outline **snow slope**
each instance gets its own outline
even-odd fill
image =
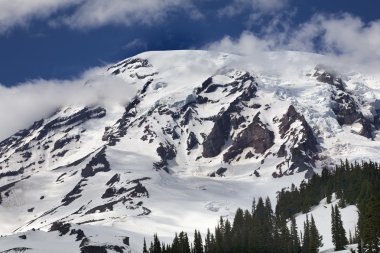
[[[171,240],[175,231],[184,230],[190,233],[196,228],[206,233],[206,227],[213,227],[220,216],[232,217],[237,207],[249,208],[254,197],[268,196],[275,202],[276,192],[292,183],[297,184],[324,166],[330,166],[342,159],[378,161],[380,146],[377,137],[380,81],[355,73],[335,73],[323,64],[323,56],[297,52],[271,52],[261,67],[242,56],[206,51],[170,51],[165,52],[147,52],[125,60],[109,67],[103,75],[115,75],[138,91],[125,107],[111,106],[103,108],[98,105],[69,105],[60,109],[53,115],[14,135],[0,143],[0,234],[7,236],[0,238],[0,252],[17,247],[29,248],[31,252],[49,252],[59,249],[61,244],[70,246],[70,252],[85,252],[93,247],[103,247],[110,251],[140,252],[144,236],[149,240],[156,231],[162,240]],[[318,227],[323,231],[325,238],[329,237],[329,220],[317,217],[326,215],[322,205],[313,210]],[[355,207],[348,207],[341,212],[346,226],[351,229],[357,216]],[[326,239],[325,248],[331,248],[331,242]],[[301,226],[303,217],[297,218]],[[26,239],[18,238],[26,234]]]

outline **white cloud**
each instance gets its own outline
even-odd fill
[[[251,32],[246,31],[241,34],[240,38],[235,40],[228,36],[224,37],[222,40],[214,42],[206,46],[208,49],[212,50],[232,53],[242,55],[254,55],[261,52],[270,50],[270,48],[274,46],[272,42],[268,40],[264,40],[257,37]]]
[[[124,45],[122,48],[123,49],[129,51],[127,50],[140,49],[147,50],[148,46],[146,42],[138,38],[137,38],[133,40]]]
[[[40,18],[45,18],[49,16],[58,10],[77,4],[82,1],[80,0],[19,0],[0,0],[0,33],[3,33],[16,26],[27,26],[29,21],[33,19]]]
[[[238,15],[245,11],[247,11],[255,13],[270,13],[281,9],[288,5],[288,1],[286,0],[233,0],[230,4],[219,10],[219,15],[224,16],[228,16],[230,17]]]
[[[27,26],[29,22],[35,19],[48,19],[48,23],[55,26],[64,25],[77,29],[98,27],[110,24],[132,25],[137,23],[150,25],[163,20],[170,12],[181,10],[187,13],[191,18],[198,19],[202,17],[200,11],[194,7],[191,0],[95,0],[0,0],[0,33],[3,33],[17,26]],[[71,6],[69,11],[65,14],[59,14],[51,18],[52,15]]]
[[[87,0],[75,10],[73,14],[63,19],[63,22],[67,25],[76,28],[80,28],[97,27],[106,24],[118,24],[129,25],[137,23],[144,24],[152,24],[165,18],[168,13],[180,9],[188,10],[191,13],[196,12],[190,1],[186,0],[138,0],[140,1],[132,0]]]
[[[364,23],[360,18],[347,14],[336,16],[328,16],[319,14],[314,16],[311,20],[296,27],[289,27],[281,32],[271,27],[259,36],[248,32],[243,32],[239,39],[234,40],[227,36],[221,40],[207,45],[206,48],[219,51],[228,52],[252,56],[259,58],[265,52],[276,50],[290,50],[320,53],[326,55],[330,65],[334,65],[338,70],[355,71],[373,75],[380,75],[379,71],[380,67],[380,20],[375,21],[368,23]],[[261,57],[260,61],[265,60]]]
[[[48,116],[62,106],[71,105],[79,105],[84,106],[99,105],[108,108],[125,105],[136,91],[134,86],[129,85],[120,78],[115,76],[105,75],[100,74],[103,68],[95,68],[85,73],[80,79],[70,81],[50,80],[39,80],[33,81],[9,88],[0,85],[0,122],[2,122],[0,130],[0,140],[8,137],[16,131],[30,125],[37,120]]]

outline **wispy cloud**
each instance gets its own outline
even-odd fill
[[[47,20],[48,23],[54,26],[59,26],[63,25],[68,26],[74,29],[89,29],[111,24],[115,24],[129,26],[135,24],[139,24],[152,25],[165,19],[169,13],[177,11],[182,11],[187,14],[190,18],[198,19],[203,17],[201,12],[193,5],[192,0],[128,0],[58,0],[12,0],[14,1],[0,0],[0,33],[6,32],[17,26],[27,26],[34,20]]]
[[[234,0],[218,11],[218,14],[221,16],[233,17],[234,16],[239,15],[244,12],[248,12],[251,13],[251,17],[257,17],[264,14],[269,14],[284,8],[288,5],[288,0]]]
[[[70,6],[76,5],[82,1],[80,0],[62,0],[58,1],[54,0],[15,0],[11,1],[5,0],[0,0],[0,34],[8,31],[16,26],[27,26],[31,20],[38,19],[47,18],[58,10],[66,8]]]
[[[236,39],[227,36],[219,41],[216,41],[205,46],[207,49],[253,56],[257,58],[265,52],[280,50],[290,50],[301,51],[324,54],[329,57],[330,65],[334,65],[337,68],[347,71],[353,71],[364,72],[373,75],[379,75],[380,59],[380,51],[377,46],[380,45],[380,20],[375,21],[368,23],[363,22],[360,18],[348,14],[344,14],[336,16],[317,14],[308,21],[296,27],[286,26],[284,30],[280,31],[269,27],[259,35],[246,31],[241,34],[240,38]]]
[[[73,105],[86,106],[97,105],[109,108],[116,106],[124,106],[136,92],[134,85],[129,85],[119,77],[103,74],[105,68],[94,68],[83,74],[83,76],[75,80],[68,81],[56,80],[37,80],[21,84],[14,87],[7,87],[0,85],[0,122],[2,122],[0,130],[0,140],[4,139],[12,134],[16,131],[30,125],[37,120],[48,116],[62,106]]]

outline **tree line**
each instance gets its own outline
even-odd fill
[[[184,232],[175,235],[172,244],[165,244],[161,243],[157,235],[154,235],[154,239],[148,248],[144,239],[143,253],[244,253],[253,252],[262,253],[273,252],[296,253],[316,253],[322,245],[322,238],[317,229],[313,216],[307,216],[304,226],[303,232],[299,234],[294,216],[290,221],[290,226],[287,225],[287,220],[273,212],[269,198],[265,200],[259,198],[257,204],[254,202],[251,211],[239,209],[236,212],[232,222],[221,217],[213,232],[211,232],[209,228],[203,241],[200,231],[195,230],[193,242],[189,242],[188,235]]]
[[[349,231],[350,243],[358,243],[359,252],[380,252],[380,168],[379,164],[374,162],[350,163],[346,160],[332,169],[323,168],[321,175],[315,174],[309,181],[303,181],[298,188],[293,185],[288,189],[283,189],[277,196],[276,214],[288,219],[300,212],[305,213],[309,212],[312,207],[319,204],[322,199],[326,198],[327,203],[331,203],[332,196],[335,192],[336,199],[339,199],[338,205],[341,209],[349,205],[356,205],[359,211],[359,218],[356,232]],[[347,244],[342,235],[335,236],[334,233],[338,233],[342,234],[342,226],[332,219],[332,226],[333,242],[336,241],[335,244],[336,249],[343,249],[342,244]],[[337,206],[332,212],[332,216],[340,215]],[[334,236],[338,238],[334,240]]]
[[[380,168],[378,164],[373,162],[351,163],[346,161],[332,169],[323,168],[321,175],[316,174],[307,181],[303,181],[298,188],[294,185],[287,189],[283,189],[278,193],[275,211],[273,211],[269,198],[254,200],[251,210],[238,209],[232,222],[221,217],[217,225],[212,232],[208,230],[206,236],[202,239],[201,233],[195,229],[194,240],[190,242],[188,236],[185,232],[176,233],[171,244],[164,244],[160,242],[158,235],[154,235],[154,240],[148,245],[144,242],[143,253],[246,253],[250,252],[265,253],[275,252],[294,253],[315,253],[322,245],[322,237],[316,227],[314,217],[306,215],[306,219],[304,223],[302,232],[298,234],[298,229],[295,220],[295,215],[299,213],[307,213],[325,197],[330,204],[334,193],[339,200],[338,205],[332,205],[331,212],[331,224],[332,240],[335,246],[335,250],[343,250],[347,244],[358,243],[359,252],[380,252]],[[343,208],[347,205],[357,205],[359,212],[359,217],[357,229],[349,232],[349,239],[343,225],[339,207]]]

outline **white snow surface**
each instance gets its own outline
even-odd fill
[[[284,142],[279,135],[278,124],[273,119],[282,117],[291,104],[304,116],[319,143],[320,154],[313,171],[318,173],[323,166],[330,166],[346,158],[352,161],[370,160],[379,161],[380,143],[375,130],[373,140],[359,135],[360,127],[356,124],[340,126],[332,110],[331,85],[317,81],[313,75],[315,66],[323,60],[323,56],[298,52],[273,52],[268,55],[268,62],[283,61],[279,66],[284,67],[288,61],[288,69],[277,70],[251,65],[248,58],[218,52],[198,51],[168,51],[164,52],[145,52],[130,59],[146,59],[148,64],[135,63],[125,66],[125,60],[110,67],[104,74],[109,76],[113,73],[141,92],[145,85],[150,82],[144,94],[136,94],[140,101],[132,111],[133,117],[128,120],[126,134],[121,131],[121,120],[126,109],[119,106],[109,107],[104,117],[95,117],[79,124],[60,126],[51,130],[40,140],[36,140],[40,130],[50,122],[57,118],[69,117],[87,107],[95,109],[97,105],[67,105],[26,136],[21,138],[21,143],[9,148],[0,145],[0,173],[13,172],[23,168],[23,172],[14,176],[0,176],[0,188],[15,182],[15,185],[1,192],[0,220],[0,252],[18,247],[31,248],[33,252],[80,252],[79,245],[74,236],[59,236],[57,232],[48,232],[53,222],[60,220],[80,227],[90,239],[90,245],[122,245],[121,237],[129,237],[131,252],[141,252],[144,236],[149,242],[155,232],[163,242],[171,242],[174,233],[183,230],[191,235],[196,228],[204,233],[215,226],[220,215],[232,219],[237,207],[250,208],[253,198],[269,196],[274,205],[277,191],[292,184],[298,185],[305,177],[305,172],[274,178],[272,174],[279,171],[275,167],[285,159],[274,155]],[[253,76],[257,86],[256,96],[244,104],[244,109],[241,113],[249,124],[258,111],[261,120],[274,134],[274,145],[263,154],[256,154],[250,159],[244,157],[252,148],[245,149],[239,158],[227,163],[223,161],[223,156],[232,140],[228,140],[219,155],[211,158],[202,157],[202,144],[206,135],[210,133],[214,122],[195,120],[213,117],[228,106],[239,96],[239,92],[226,96],[232,89],[229,84],[237,80],[246,73]],[[356,98],[364,115],[371,117],[380,104],[380,80],[357,73],[340,73],[348,91]],[[189,124],[182,126],[168,114],[158,112],[159,108],[179,109],[195,99],[197,89],[210,76],[215,83],[226,86],[226,92],[219,88],[207,96],[213,103],[199,104]],[[333,248],[330,238],[330,218],[331,206],[323,201],[311,211],[324,238],[323,251]],[[161,161],[157,151],[160,143],[168,143],[175,146],[176,157],[168,162],[169,172],[153,170],[153,163]],[[84,168],[103,147],[110,169],[98,172],[82,181]],[[357,209],[352,205],[341,210],[345,229],[353,231],[357,220]],[[189,132],[193,132],[200,143],[189,152],[186,145]],[[58,150],[53,150],[58,139],[79,136],[79,140],[71,141]],[[103,193],[112,186],[117,190],[124,187],[124,192],[109,198],[102,198]],[[64,206],[62,201],[76,186],[80,186],[82,192],[72,194],[76,199]],[[102,205],[124,198],[105,211],[88,211]],[[208,175],[221,167],[228,168],[223,177],[212,177]],[[138,185],[142,185],[149,194],[131,194]],[[177,139],[171,138],[163,129],[176,130],[179,135]],[[104,137],[108,134],[117,137],[118,141],[112,145]],[[299,215],[296,220],[300,229],[306,215]],[[119,181],[106,185],[115,174],[119,174]],[[105,164],[95,164],[92,169],[102,169]],[[232,129],[235,137],[244,128]],[[252,83],[238,84],[245,89]],[[25,241],[17,236],[24,234],[28,236]],[[263,105],[258,109],[252,109],[254,104]],[[30,151],[30,159],[22,155]],[[62,157],[56,154],[61,151],[65,151]],[[24,150],[16,150],[28,144]],[[255,171],[259,172],[259,178],[254,175]],[[292,127],[298,129],[297,121]],[[11,141],[20,138],[15,135]],[[149,129],[155,133],[147,134]]]

